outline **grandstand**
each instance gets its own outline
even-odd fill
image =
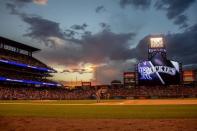
[[[3,85],[18,85],[23,86],[44,87],[55,87],[60,86],[62,85],[47,79],[52,76],[50,73],[55,73],[56,71],[40,61],[32,56],[33,53],[40,51],[41,50],[24,44],[2,37],[0,37],[0,84]]]

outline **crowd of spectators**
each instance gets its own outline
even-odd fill
[[[41,81],[39,80],[43,81],[43,79],[41,79],[50,75],[46,74],[38,72],[35,72],[31,71],[33,72],[23,69],[25,70],[21,69],[17,69],[13,68],[5,69],[1,67],[0,68],[0,76],[3,77],[9,78],[12,79],[19,79],[28,80]]]
[[[111,97],[118,97],[116,96],[127,98],[146,98],[155,98],[153,97],[160,98],[170,98],[187,97],[197,97],[197,88],[191,87],[178,86],[174,86],[170,87],[171,86],[166,87],[158,86],[155,86],[151,87],[136,87],[131,89],[117,88],[113,88],[109,90],[110,92]]]
[[[95,90],[90,89],[88,90],[79,89],[71,90],[60,88],[55,88],[47,87],[49,88],[37,87],[14,87],[2,86],[4,87],[0,87],[0,99],[15,100],[17,99],[22,100],[29,100],[27,99],[34,100],[45,100],[49,99],[56,100],[61,100],[68,99],[66,100],[86,99],[91,98],[93,94],[94,96]]]
[[[11,64],[0,63],[0,77],[5,77],[11,79],[25,80],[29,80],[43,82],[47,82],[54,83],[53,81],[49,80],[48,80],[52,75],[47,72],[37,70],[30,68],[26,68],[17,66],[9,65]],[[27,64],[33,66],[41,67],[46,68],[51,68],[46,65],[38,60],[32,57],[33,56],[27,56],[29,55],[22,54],[8,50],[0,48],[0,60],[6,60],[22,64]]]
[[[88,89],[79,88],[70,90],[71,89],[57,88],[49,88],[33,87],[17,87],[13,85],[13,87],[11,86],[0,86],[0,99],[7,99],[11,100],[16,99],[27,100],[31,99],[32,100],[70,100],[95,99],[95,94],[97,90],[93,87],[92,87]],[[155,98],[153,97],[160,98],[169,98],[190,97],[197,97],[197,88],[195,87],[191,88],[180,86],[175,86],[171,87],[136,87],[131,89],[121,88],[123,87],[117,88],[109,88],[108,91],[109,94],[111,99],[124,98],[128,98],[126,99],[133,98]]]

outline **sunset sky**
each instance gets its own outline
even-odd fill
[[[170,59],[176,60],[184,64],[182,66],[192,66],[196,67],[197,63],[197,0],[0,0],[0,36],[4,37],[36,47],[42,50],[33,56],[57,70],[58,72],[54,77],[55,80],[71,81],[79,80],[86,81],[92,81],[96,79],[99,83],[106,84],[115,79],[122,80],[122,75],[124,71],[130,71],[134,70],[136,64],[139,60],[146,59],[147,48],[146,44],[141,41],[144,37],[150,34],[164,34],[167,42],[168,55]]]

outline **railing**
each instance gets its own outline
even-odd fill
[[[55,70],[41,67],[33,66],[26,64],[20,63],[13,61],[6,60],[0,59],[0,63],[2,63],[12,65],[16,65],[14,66],[29,68],[37,70],[44,71],[52,73],[55,73]]]
[[[61,84],[56,83],[42,82],[37,81],[27,80],[15,79],[3,77],[0,76],[0,81],[14,82],[28,84],[38,85],[47,86],[61,86]]]

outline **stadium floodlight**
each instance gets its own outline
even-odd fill
[[[151,37],[150,40],[150,48],[164,48],[164,42],[162,37]]]
[[[153,56],[154,56],[159,53],[162,54],[163,59],[164,58],[166,58],[166,52],[165,37],[162,35],[151,35],[153,36],[149,36],[148,39],[148,58],[149,60],[153,58]]]

